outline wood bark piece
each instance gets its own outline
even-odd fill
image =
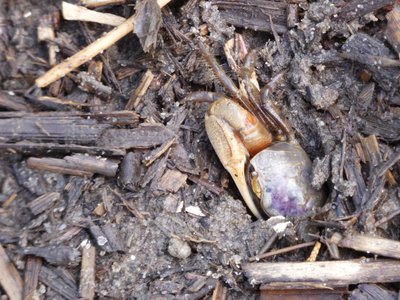
[[[36,294],[36,290],[38,282],[39,274],[42,265],[42,261],[41,258],[36,257],[32,256],[29,256],[26,261],[25,267],[24,286],[24,294],[23,298],[26,300],[33,300],[38,298],[38,295]]]
[[[22,299],[23,291],[23,283],[21,278],[17,270],[14,265],[10,260],[4,249],[0,243],[0,283],[2,287],[10,299],[11,300],[18,300]]]
[[[263,31],[272,32],[270,18],[271,16],[274,29],[279,33],[283,33],[287,31],[286,22],[286,8],[287,6],[286,1],[273,1],[257,0],[241,2],[234,0],[226,0],[222,1],[218,0],[212,0],[211,4],[217,6],[222,18],[228,23],[238,27],[250,28],[257,31]]]
[[[89,243],[83,247],[82,252],[82,260],[80,278],[80,294],[81,298],[91,300],[94,298],[95,292],[95,268],[96,248]]]
[[[65,144],[94,145],[99,137],[106,128],[110,128],[114,125],[136,125],[138,121],[138,116],[135,112],[123,111],[117,111],[102,114],[98,113],[64,112],[47,112],[39,113],[9,112],[0,112],[0,141],[9,143],[23,141],[30,141],[43,143],[50,142],[48,143],[57,142]]]
[[[35,199],[31,202],[28,205],[34,215],[37,215],[52,207],[54,203],[60,199],[60,193],[54,192],[49,192]]]
[[[155,124],[141,124],[138,128],[130,129],[109,129],[105,130],[103,135],[99,139],[97,145],[101,147],[104,146],[116,148],[122,148],[126,149],[130,148],[139,149],[146,149],[155,147],[160,145],[174,137],[174,133],[172,132],[164,126]]]
[[[147,70],[143,76],[139,85],[130,98],[128,102],[125,107],[125,110],[131,110],[136,108],[140,102],[140,101],[147,91],[151,83],[154,78],[154,74],[149,70]]]
[[[379,255],[393,258],[400,259],[400,242],[388,239],[358,234],[349,235],[340,240],[338,244],[341,247],[350,248],[355,250]]]
[[[126,189],[133,190],[137,190],[141,177],[140,175],[142,170],[141,163],[141,153],[133,152],[129,152],[124,158],[120,165],[120,170],[118,176],[119,183]]]
[[[111,46],[126,35],[133,31],[134,23],[137,15],[133,15],[124,22],[88,46],[69,58],[54,67],[38,78],[35,81],[37,87],[42,88],[61,78],[73,70],[80,66]],[[158,0],[157,2],[160,7],[161,8],[171,1],[169,0]]]
[[[106,157],[120,156],[124,156],[126,152],[124,149],[102,147],[90,146],[85,146],[73,144],[42,143],[24,142],[19,142],[14,144],[6,143],[0,143],[0,151],[3,153],[8,150],[19,153],[32,156],[47,155],[53,154],[54,155],[60,154],[61,155],[65,155],[73,153],[82,153],[90,155],[102,155]]]
[[[176,170],[171,170],[167,169],[163,176],[160,179],[157,189],[161,191],[165,191],[175,193],[185,184],[188,176]]]
[[[52,289],[57,293],[63,296],[64,298],[74,300],[79,298],[78,289],[75,282],[71,278],[70,274],[67,275],[63,270],[42,266],[39,276],[40,281]]]
[[[117,26],[124,22],[126,19],[122,17],[116,15],[94,11],[81,6],[69,3],[62,1],[62,10],[63,18],[67,20],[74,21],[79,21],[92,22],[109,25],[113,26]]]
[[[18,97],[9,95],[5,92],[0,92],[0,107],[2,107],[9,110],[20,111],[26,111],[30,109],[23,99]]]
[[[81,176],[90,176],[96,173],[111,177],[115,177],[118,167],[118,162],[109,159],[98,157],[89,156],[79,154],[72,156],[67,156],[62,159],[48,158],[36,158],[32,157],[27,160],[28,167],[37,169],[66,174]]]
[[[26,247],[21,250],[22,254],[27,255],[34,255],[40,257],[44,259],[49,263],[54,265],[63,266],[76,266],[80,263],[81,255],[79,251],[72,247],[68,246],[49,246],[47,247]]]
[[[394,0],[377,0],[373,1],[369,0],[353,0],[355,1],[350,1],[341,7],[339,14],[338,12],[337,20],[341,22],[350,22],[350,21],[363,16],[367,14],[375,11],[386,6],[393,4]]]
[[[261,284],[273,282],[297,282],[320,283],[326,284],[332,286],[345,286],[352,284],[374,282],[396,282],[400,281],[400,261],[394,260],[381,260],[364,259],[360,260],[334,261],[304,262],[261,263],[250,263],[242,266],[244,273],[251,284]]]
[[[95,239],[99,247],[100,247],[105,251],[110,253],[119,251],[122,252],[126,250],[126,246],[119,232],[116,228],[111,225],[107,224],[101,227],[93,224],[89,228],[90,232]]]
[[[355,300],[363,300],[378,299],[393,300],[397,300],[398,298],[398,293],[394,291],[386,289],[385,287],[374,284],[360,284],[356,289],[352,291],[350,299]]]
[[[296,283],[283,283],[273,283],[260,286],[260,300],[278,300],[282,299],[289,300],[318,300],[322,299],[327,300],[337,300],[348,299],[344,296],[348,294],[348,293],[346,288],[336,288],[328,286],[322,284]]]

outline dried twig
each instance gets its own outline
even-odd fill
[[[133,31],[136,15],[133,15],[124,22],[88,46],[69,58],[65,60],[48,71],[43,75],[36,79],[35,83],[37,87],[42,88],[61,78],[70,72],[88,61],[114,44],[119,40],[129,33]],[[171,1],[169,0],[158,0],[157,2],[161,8]]]
[[[95,290],[95,266],[96,248],[89,244],[84,246],[82,250],[82,264],[80,278],[80,295],[82,298],[90,300],[94,298]]]
[[[287,282],[322,283],[327,285],[344,286],[351,284],[373,282],[398,282],[400,279],[400,262],[397,260],[383,260],[364,259],[360,260],[332,261],[306,262],[289,262],[267,263],[251,263],[243,265],[242,268],[250,283],[255,284],[273,282]]]
[[[21,278],[17,270],[14,265],[10,260],[1,244],[0,245],[0,283],[2,287],[7,294],[10,300],[17,300],[22,299],[23,289],[23,283]]]
[[[117,26],[123,23],[126,19],[122,17],[107,13],[98,12],[93,10],[88,9],[84,7],[65,2],[62,2],[62,11],[64,19],[74,21],[82,21],[99,23],[108,25]]]
[[[313,246],[316,243],[314,242],[307,242],[309,243],[304,243],[288,247],[283,248],[278,250],[272,251],[269,252],[261,255],[250,257],[248,260],[251,262],[266,258],[280,254],[286,253],[292,251],[307,247]]]

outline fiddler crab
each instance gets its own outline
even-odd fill
[[[201,41],[198,44],[200,52],[230,95],[231,99],[220,94],[209,92],[194,92],[186,98],[190,101],[207,101],[211,103],[205,116],[205,128],[210,141],[224,168],[229,172],[246,204],[254,216],[258,218],[281,215],[288,217],[301,217],[310,215],[324,203],[324,193],[312,187],[310,180],[312,165],[311,161],[307,154],[296,141],[292,130],[271,101],[271,94],[282,82],[284,75],[280,74],[273,78],[267,86],[260,92],[255,76],[254,67],[256,58],[255,51],[251,51],[246,55],[241,71],[243,77],[239,89],[223,70]]]

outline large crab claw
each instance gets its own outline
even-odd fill
[[[265,148],[271,143],[272,139],[270,132],[250,113],[235,102],[226,98],[222,97],[210,105],[205,118],[205,125],[208,136],[212,145],[225,169],[229,172],[248,207],[257,218],[263,218],[249,188],[246,179],[246,165],[249,158]]]

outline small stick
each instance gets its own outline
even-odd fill
[[[154,152],[153,151],[148,155],[144,158],[143,162],[147,168],[148,167],[153,163],[153,162],[164,154],[176,141],[176,137],[173,137],[169,140],[168,140],[161,145],[160,147],[156,148]]]
[[[313,246],[316,243],[314,242],[307,242],[309,243],[304,243],[288,247],[283,248],[278,250],[272,251],[269,252],[262,255],[254,256],[249,258],[248,260],[251,262],[266,258],[280,254],[286,253],[292,251],[307,247]]]
[[[32,256],[28,256],[25,266],[24,285],[24,294],[23,298],[26,300],[31,300],[36,299],[37,295],[35,292],[38,284],[39,273],[42,265],[42,259],[38,257]]]
[[[80,294],[81,298],[90,300],[94,299],[95,291],[95,266],[96,248],[89,244],[83,247],[82,252],[82,261],[80,279]]]
[[[116,15],[94,11],[81,6],[65,2],[62,2],[62,8],[63,18],[67,20],[74,21],[78,21],[93,22],[106,25],[117,26],[123,23],[126,19],[122,17]]]
[[[352,284],[374,282],[384,283],[389,282],[398,282],[400,279],[400,262],[397,260],[383,260],[367,259],[363,259],[307,262],[250,263],[242,265],[243,271],[249,282],[254,285],[274,282],[287,283],[291,282],[316,283],[321,283],[330,286],[345,286]]]
[[[94,8],[108,5],[112,5],[121,4],[125,3],[125,0],[81,0],[80,3],[85,6],[87,7]]]
[[[14,265],[10,260],[1,244],[0,245],[0,283],[2,287],[7,294],[10,300],[18,300],[22,299],[23,291],[23,283],[20,275]]]
[[[321,247],[321,243],[317,241],[314,246],[313,250],[312,250],[310,255],[307,259],[306,262],[315,262],[319,253]]]
[[[36,79],[35,83],[37,87],[42,88],[61,78],[70,72],[88,61],[114,44],[129,33],[133,31],[136,15],[133,15],[124,22],[88,46],[69,58],[65,60],[48,71],[43,75]],[[158,3],[161,9],[172,0],[157,0]]]
[[[219,280],[216,285],[213,292],[212,299],[213,300],[226,300],[227,298],[227,294],[228,290],[227,287],[225,287],[223,283]]]
[[[355,250],[393,258],[400,259],[400,242],[393,240],[384,238],[365,235],[357,234],[345,236],[337,243],[341,247],[350,248]]]
[[[14,193],[10,195],[3,203],[1,207],[4,209],[8,208],[14,201],[16,199],[17,195],[17,193]]]
[[[147,91],[151,83],[154,78],[154,74],[149,70],[147,70],[142,79],[138,87],[130,98],[127,104],[126,105],[125,110],[131,110],[136,108],[140,102],[140,101]]]

